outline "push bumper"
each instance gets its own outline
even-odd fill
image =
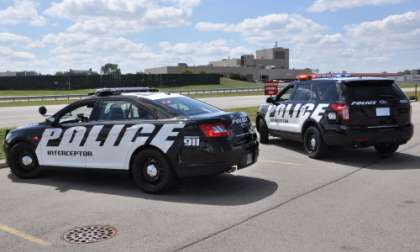
[[[243,169],[256,163],[259,155],[259,143],[255,140],[248,143],[235,146],[228,143],[214,143],[195,149],[186,148],[182,150],[178,157],[176,168],[179,177],[187,177],[211,175],[219,174],[233,169],[231,168]]]
[[[413,134],[413,126],[411,123],[410,125],[397,127],[376,127],[361,129],[352,129],[348,127],[344,126],[334,129],[325,130],[323,135],[325,143],[332,146],[347,146],[366,147],[375,145],[383,143],[388,143],[405,144],[412,138]]]

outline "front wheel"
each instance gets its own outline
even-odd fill
[[[40,173],[40,169],[37,158],[32,146],[28,144],[24,143],[18,143],[13,146],[8,154],[8,164],[10,168],[12,173],[19,178],[24,179],[28,179],[37,177]]]
[[[379,144],[374,146],[376,151],[382,156],[389,156],[393,154],[398,150],[399,146],[398,144],[390,143],[386,143],[384,144]]]
[[[317,159],[324,157],[327,151],[327,146],[324,142],[322,138],[321,134],[317,127],[313,127],[311,126],[306,129],[304,133],[304,148],[306,153],[310,158]]]
[[[136,155],[132,164],[131,170],[132,176],[137,186],[145,192],[148,193],[155,194],[160,193],[168,189],[172,186],[175,179],[175,176],[169,163],[166,158],[163,154],[156,150],[151,149],[147,149],[142,151]]]
[[[262,144],[266,144],[269,143],[269,137],[268,128],[266,124],[264,119],[260,118],[258,122],[258,131],[260,135],[260,141]]]

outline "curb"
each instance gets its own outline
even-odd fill
[[[8,163],[7,165],[6,160],[0,160],[0,169],[7,168],[8,167]]]

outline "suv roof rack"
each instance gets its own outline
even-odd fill
[[[124,87],[122,88],[106,88],[98,89],[93,93],[92,93],[88,95],[105,96],[119,95],[122,93],[131,93],[150,92],[159,92],[159,90],[155,88],[143,87]]]

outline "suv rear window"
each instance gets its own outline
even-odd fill
[[[179,116],[191,116],[209,113],[219,112],[222,111],[210,105],[191,98],[185,97],[173,97],[171,98],[160,99],[156,101],[162,106],[163,106],[169,110],[175,112]]]
[[[395,83],[388,81],[359,81],[357,82],[353,82],[345,83],[345,93],[347,98],[351,100],[374,100],[390,98],[396,98],[401,99],[405,97],[404,93],[401,90]]]

